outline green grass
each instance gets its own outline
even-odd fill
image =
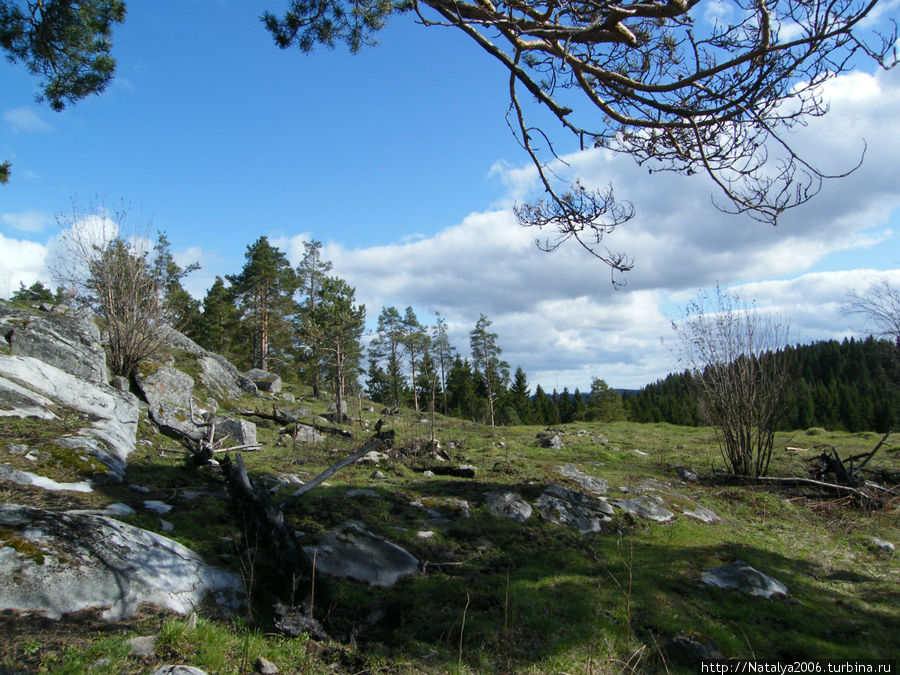
[[[324,577],[317,579],[316,614],[325,621],[331,642],[284,638],[272,627],[271,602],[291,584],[285,573],[266,564],[264,551],[256,555],[251,611],[231,620],[203,614],[194,629],[181,617],[139,629],[161,635],[154,663],[139,662],[122,650],[123,638],[74,633],[83,644],[54,649],[51,656],[32,655],[46,672],[77,672],[101,658],[109,660],[99,672],[145,672],[151,664],[190,663],[213,673],[252,672],[256,656],[264,656],[285,672],[484,673],[511,672],[694,672],[663,659],[662,646],[678,635],[692,635],[713,644],[728,658],[894,658],[900,626],[899,559],[871,551],[870,537],[900,542],[896,501],[871,512],[791,488],[723,484],[714,480],[676,486],[680,492],[717,512],[724,520],[711,526],[682,517],[661,526],[619,515],[598,535],[585,536],[534,517],[522,524],[492,516],[484,506],[483,492],[516,490],[532,503],[550,483],[577,488],[556,469],[567,462],[610,483],[612,491],[652,478],[677,483],[676,467],[689,466],[709,478],[722,463],[711,429],[623,423],[560,426],[565,447],[558,451],[538,446],[539,427],[491,428],[437,415],[435,435],[455,462],[476,466],[475,479],[423,475],[434,462],[423,452],[432,428],[418,421],[426,416],[405,410],[385,423],[396,431],[396,453],[377,467],[386,477],[372,480],[374,465],[354,464],[314,490],[285,515],[305,545],[314,543],[320,533],[351,518],[413,553],[425,569],[388,590]],[[222,489],[217,469],[186,469],[182,457],[159,451],[179,446],[141,423],[139,447],[130,458],[125,486],[99,486],[97,494],[73,497],[95,504],[161,499],[175,508],[162,517],[176,526],[170,536],[205,555],[211,562],[250,576],[248,561],[239,557],[247,534],[224,500],[207,493]],[[278,424],[259,424],[260,452],[243,453],[252,480],[265,482],[289,473],[307,480],[358,447],[370,433],[355,423],[353,439],[329,438],[315,445],[277,446]],[[845,456],[871,449],[880,436],[807,430],[778,435],[770,475],[801,476],[817,445],[832,444]],[[788,598],[768,601],[700,585],[702,568],[733,562],[740,558],[788,585]],[[309,398],[306,391],[290,388],[312,415],[324,413],[329,403]],[[872,467],[898,472],[899,455],[881,452]],[[159,517],[143,512],[131,518],[133,523],[161,532]],[[245,397],[237,405],[270,410],[270,400]],[[440,512],[447,519],[435,524],[415,501]],[[378,496],[347,497],[348,488],[374,489]],[[13,665],[26,657],[0,654],[0,665]],[[289,484],[273,495],[276,503],[297,489]],[[468,501],[469,518],[460,517],[457,499]],[[39,433],[23,427],[3,438]],[[0,497],[10,502],[28,495],[4,492]],[[147,495],[133,492],[129,482],[149,488]],[[380,406],[363,416],[374,424]],[[435,532],[431,539],[417,536],[421,529]],[[281,575],[269,584],[266,575]]]

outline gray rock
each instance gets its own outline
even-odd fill
[[[275,603],[273,608],[276,616],[275,627],[290,637],[298,637],[305,633],[317,640],[326,640],[327,636],[321,624],[314,618],[310,616],[310,610],[308,604],[292,607],[288,607],[280,603]]]
[[[0,578],[18,580],[17,584],[0,584],[0,608],[38,613],[53,619],[87,608],[101,608],[104,620],[115,621],[133,615],[142,603],[149,603],[184,615],[194,610],[207,595],[214,595],[218,604],[236,608],[244,587],[238,575],[206,565],[198,555],[175,541],[105,516],[73,512],[59,513],[13,504],[0,504],[0,528],[13,532],[16,537],[29,543],[27,547],[0,546]]]
[[[130,385],[128,379],[122,376],[116,375],[110,379],[110,385],[114,388],[118,390],[127,392],[130,388]]]
[[[615,499],[611,500],[612,504],[617,507],[634,516],[660,523],[669,522],[675,518],[675,514],[664,506],[661,499],[652,495],[644,494],[632,498],[624,499]]]
[[[145,500],[143,503],[145,509],[153,511],[159,514],[165,514],[172,511],[172,506],[164,502],[157,500]]]
[[[607,493],[609,489],[609,485],[604,479],[589,476],[585,474],[572,464],[567,464],[557,467],[560,474],[575,481],[578,485],[589,492],[599,496]]]
[[[279,670],[275,664],[260,656],[256,659],[255,666],[255,671],[261,675],[278,675]]]
[[[709,568],[705,568],[700,580],[705,584],[725,589],[737,589],[754,596],[770,599],[773,595],[787,595],[788,590],[785,585],[750,566],[745,561],[737,560],[731,565]]]
[[[602,523],[610,520],[613,510],[606,501],[595,499],[583,493],[577,492],[558,485],[552,485],[545,490],[534,504],[542,518],[556,524],[573,527],[583,534],[593,533],[601,531]]]
[[[717,514],[686,496],[672,489],[668,484],[654,480],[645,480],[636,490],[650,496],[658,503],[670,509],[682,512],[686,516],[708,523],[715,523],[722,520]]]
[[[164,665],[152,673],[152,675],[207,675],[206,671],[192,666],[180,665]]]
[[[533,510],[530,504],[523,499],[518,493],[512,492],[498,493],[500,492],[484,492],[486,506],[489,512],[496,516],[507,517],[519,522],[523,522],[532,516]]]
[[[306,546],[303,550],[311,561],[315,553],[316,572],[332,576],[350,578],[376,586],[391,587],[402,577],[414,574],[418,569],[418,560],[399,546],[376,537],[366,530],[362,524],[355,521],[349,521],[339,528],[325,533],[316,546]]]
[[[58,482],[49,478],[25,471],[17,470],[4,464],[0,464],[0,479],[10,481],[22,485],[29,485],[51,491],[57,491],[92,492],[91,484],[87,481],[63,483]]]
[[[279,393],[283,385],[281,378],[276,374],[257,368],[244,373],[245,376],[255,384],[259,391],[266,391],[272,393]]]
[[[895,551],[895,547],[893,543],[881,539],[876,537],[872,537],[870,541],[871,547],[875,550],[884,553],[893,554]]]
[[[699,634],[694,633],[689,635],[681,635],[674,638],[665,645],[664,649],[670,660],[688,666],[696,666],[701,661],[713,659],[723,659],[724,655],[720,652],[712,639]]]
[[[129,393],[117,390],[104,383],[89,382],[33,357],[0,355],[0,416],[31,417],[50,420],[56,419],[60,407],[86,414],[93,421],[77,432],[56,441],[62,447],[83,449],[104,463],[118,476],[123,475],[126,458],[134,450],[139,410],[137,399]]]
[[[380,495],[376,491],[369,489],[350,489],[345,492],[347,497],[354,498],[363,497],[380,498]]]
[[[276,407],[274,413],[283,423],[295,423],[310,415],[310,411],[303,407]]]
[[[229,445],[257,445],[257,428],[255,424],[246,420],[223,417],[217,417],[214,440],[220,440],[226,436],[230,437],[230,441]]]
[[[153,655],[158,641],[158,636],[137,636],[126,641],[132,655],[140,657],[148,657]]]
[[[343,415],[348,415],[348,410],[347,401],[342,399],[341,404],[341,410]],[[328,413],[333,414],[337,412],[337,403],[332,403],[328,409]]]
[[[196,424],[194,420],[206,419],[214,413],[207,404],[201,402],[193,396],[194,381],[192,377],[180,370],[170,366],[157,367],[156,363],[142,362],[135,373],[135,379],[139,388],[148,402],[150,417],[161,429],[170,434],[196,441],[207,436],[207,429]]]
[[[325,437],[313,427],[305,424],[297,424],[294,436],[298,442],[307,443],[317,443],[325,441]]]
[[[691,482],[699,482],[700,478],[699,474],[695,471],[689,468],[685,467],[677,467],[676,472],[684,481]]]
[[[389,459],[388,455],[384,453],[373,450],[361,457],[357,461],[357,463],[369,463],[376,464],[382,461],[385,461]]]
[[[37,313],[0,304],[0,334],[6,335],[12,355],[33,357],[56,367],[65,372],[87,381],[105,385],[109,380],[105,352],[102,346],[100,332],[92,317],[76,312],[65,314]]]
[[[203,385],[215,396],[225,399],[239,399],[244,392],[240,385],[239,376],[236,369],[230,370],[219,360],[210,355],[206,355],[198,357],[198,364],[200,368],[199,378]]]
[[[545,436],[539,439],[539,443],[541,447],[555,449],[559,449],[563,448],[563,441],[559,435],[555,434],[551,436]]]

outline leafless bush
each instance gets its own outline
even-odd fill
[[[161,346],[164,322],[160,283],[153,273],[148,261],[149,249],[147,237],[134,236],[126,238],[122,231],[127,216],[124,211],[110,212],[100,206],[83,216],[73,209],[72,215],[58,218],[64,229],[58,240],[59,249],[50,269],[56,282],[68,290],[76,303],[89,308],[97,314],[108,337],[108,360],[113,374],[129,376],[140,361],[156,354]]]
[[[784,360],[776,353],[787,345],[788,327],[772,313],[760,310],[717,287],[714,294],[703,292],[687,306],[683,318],[672,325],[678,336],[676,350],[682,363],[692,374],[703,416],[715,430],[722,455],[728,469],[736,475],[764,476],[767,472],[773,449],[775,429],[781,412],[782,393],[789,374]]]

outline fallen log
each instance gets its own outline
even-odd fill
[[[233,462],[227,453],[220,463],[229,493],[239,512],[250,521],[251,526],[250,530],[274,553],[280,567],[285,570],[290,570],[291,574],[297,573],[301,578],[310,579],[312,574],[312,564],[297,541],[293,533],[285,524],[282,511],[274,506],[266,489],[255,487],[250,480],[243,462],[242,456],[237,453]]]
[[[328,468],[317,476],[306,483],[302,486],[281,504],[281,510],[284,511],[297,503],[302,496],[320,484],[339,471],[362,457],[372,451],[380,447],[384,442],[383,438],[375,437],[369,441],[354,453]]]

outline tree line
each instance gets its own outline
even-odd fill
[[[110,365],[116,374],[128,376],[141,359],[151,357],[162,341],[158,326],[171,325],[207,349],[223,355],[241,369],[274,370],[285,379],[309,386],[316,398],[326,392],[342,403],[351,394],[361,394],[390,408],[408,407],[423,413],[432,411],[494,425],[525,424],[553,425],[583,420],[614,420],[626,417],[620,394],[596,378],[589,393],[536,389],[532,393],[524,370],[518,366],[512,376],[489,318],[482,314],[469,334],[468,357],[451,343],[446,320],[437,313],[431,326],[421,321],[413,308],[382,307],[373,334],[365,336],[366,307],[356,302],[354,287],[332,273],[332,263],[323,259],[320,241],[306,242],[300,263],[293,268],[284,252],[263,236],[247,246],[241,271],[217,277],[202,299],[193,298],[182,285],[184,278],[200,267],[196,262],[183,268],[176,263],[166,234],[160,231],[152,247],[112,233],[102,233],[97,241],[73,227],[66,232],[67,268],[53,271],[59,285],[55,294],[38,282],[13,292],[12,302],[30,303],[70,301],[89,306],[98,314],[111,341]],[[116,223],[125,217],[115,213]]]
[[[895,427],[900,417],[900,350],[893,341],[869,337],[861,340],[850,338],[840,341],[832,340],[786,347],[768,357],[780,360],[791,375],[784,386],[778,428],[784,430],[816,427],[853,432],[871,430],[883,432]],[[695,426],[703,423],[690,371],[675,373],[646,386],[636,393],[626,393],[623,402],[629,419],[638,422],[665,422],[681,425]]]

